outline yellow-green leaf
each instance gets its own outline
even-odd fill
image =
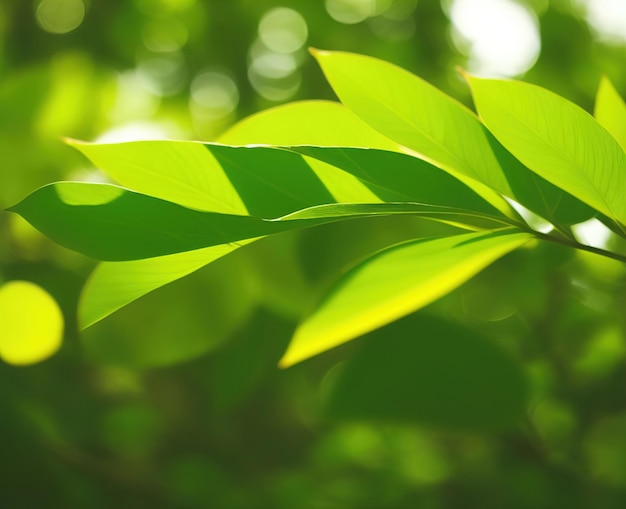
[[[542,177],[614,220],[626,225],[626,154],[618,143],[593,117],[576,105],[553,93],[535,85],[515,81],[469,78],[475,102],[482,120],[504,146],[529,168]]]
[[[391,322],[428,304],[456,288],[497,259],[532,239],[532,235],[506,229],[487,233],[479,232],[432,240],[416,240],[396,245],[381,251],[354,267],[341,277],[317,305],[309,317],[298,327],[286,353],[281,361],[281,366],[286,367],[306,359]]]
[[[610,132],[615,139],[619,142],[624,150],[626,150],[626,104],[607,77],[602,77],[596,97],[594,116],[601,125]]]

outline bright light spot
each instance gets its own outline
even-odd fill
[[[413,37],[416,28],[414,20],[409,17],[399,20],[393,19],[386,16],[379,16],[369,20],[369,24],[376,36],[382,39],[392,41],[405,41]]]
[[[157,110],[160,103],[160,96],[145,86],[145,80],[135,71],[130,70],[123,73],[118,76],[113,104],[108,113],[109,118],[113,124],[120,124],[132,120],[144,118],[150,118]]]
[[[300,52],[290,53],[277,53],[266,47],[262,41],[257,40],[251,47],[249,55],[250,61],[248,72],[249,80],[255,90],[262,96],[272,101],[284,101],[293,97],[299,88],[301,81],[300,75],[298,72]]]
[[[400,21],[405,20],[411,16],[415,10],[418,0],[396,0],[389,3],[388,8],[381,12],[383,17],[390,20]]]
[[[292,55],[267,52],[254,59],[251,65],[251,71],[263,77],[274,79],[281,79],[286,77],[293,73],[297,67],[297,63],[295,59]]]
[[[273,79],[254,72],[254,68],[249,68],[249,79],[253,87],[260,95],[269,100],[278,102],[287,100],[293,97],[297,92],[301,83],[301,78],[299,73],[293,73],[282,79]]]
[[[259,23],[259,37],[266,47],[275,52],[280,53],[291,53],[297,51],[305,44],[308,34],[308,28],[306,22],[302,16],[295,10],[283,7],[278,7],[271,10],[264,14]]]
[[[522,74],[533,66],[540,54],[540,38],[536,16],[530,10],[513,0],[453,0],[448,13],[453,23],[453,40],[458,50],[469,55],[468,67],[470,71],[481,75],[500,76],[514,76]]]
[[[222,118],[228,115],[234,111],[239,101],[239,94],[237,86],[231,78],[225,74],[218,72],[206,72],[196,76],[192,82],[191,87],[191,99],[199,108],[202,112],[204,117],[218,118]]]
[[[0,357],[7,363],[18,365],[26,365],[36,363],[46,359],[55,353],[61,346],[63,334],[63,316],[56,301],[44,290],[37,285],[26,281],[11,281],[0,287]]]
[[[600,39],[619,44],[626,44],[626,0],[578,0],[579,4],[585,9],[587,21]]]
[[[336,21],[346,24],[354,24],[359,23],[376,14],[377,9],[376,0],[326,0],[325,4],[328,14]]]
[[[146,88],[156,95],[168,96],[173,95],[180,91],[183,87],[185,83],[186,73],[186,63],[180,54],[176,53],[168,53],[167,56],[152,57],[141,61],[138,66],[138,75],[143,81]]]
[[[156,52],[171,52],[180,50],[187,42],[188,38],[188,30],[184,23],[171,17],[166,20],[162,19],[158,20],[154,20],[146,24],[143,31],[143,41],[145,46],[150,50]]]
[[[612,233],[605,225],[595,218],[593,218],[585,222],[572,227],[573,232],[578,241],[593,247],[603,248],[607,248],[607,243],[610,238]]]
[[[42,0],[37,6],[35,14],[37,22],[43,30],[55,34],[64,34],[70,32],[78,27],[83,21],[85,14],[85,6],[82,0]]]
[[[533,230],[543,233],[548,233],[555,229],[553,225],[540,216],[536,214],[512,199],[506,198],[506,200]]]

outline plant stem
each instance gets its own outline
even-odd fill
[[[626,263],[626,256],[616,253],[576,242],[564,237],[557,237],[547,234],[535,231],[536,230],[528,230],[537,237],[548,241],[581,250],[586,251]]]

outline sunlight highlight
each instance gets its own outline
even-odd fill
[[[523,74],[533,66],[539,56],[541,45],[537,19],[533,12],[513,0],[453,0],[448,9],[448,14],[453,24],[452,35],[453,41],[458,50],[469,57],[467,67],[472,73],[483,76],[511,77]]]
[[[626,1],[622,0],[577,0],[579,4],[585,11],[587,21],[595,33],[597,37],[606,42],[621,45],[626,45]]]
[[[63,334],[63,316],[57,303],[45,290],[33,283],[26,281],[11,281],[0,287],[0,358],[9,364],[20,365],[27,365],[36,363],[46,359],[54,354],[61,346]]]
[[[85,6],[82,0],[42,0],[37,6],[35,14],[37,22],[42,29],[50,33],[57,34],[63,34],[71,32],[80,26],[84,19],[85,13]]]

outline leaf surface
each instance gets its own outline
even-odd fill
[[[423,160],[401,153],[381,150],[346,147],[332,147],[298,146],[289,149],[326,162],[351,174],[367,185],[386,202],[398,202],[402,201],[423,203],[451,207],[498,216],[503,216],[500,212],[470,188],[444,171]]]
[[[500,230],[492,232],[478,232],[431,240],[420,239],[395,245],[381,251],[355,266],[341,277],[325,295],[310,314],[297,329],[286,353],[281,361],[281,366],[286,367],[306,359],[391,322],[428,304],[456,288],[497,259],[527,242],[533,237],[529,234],[516,232],[512,230]]]
[[[607,77],[602,77],[596,97],[594,115],[597,120],[620,144],[625,151],[626,149],[626,104]]]
[[[271,234],[352,218],[396,214],[415,214],[436,219],[445,218],[452,214],[456,221],[459,217],[458,212],[447,208],[414,203],[386,204],[332,204],[308,208],[289,215],[270,220],[261,218],[200,211],[186,208],[176,204],[111,185],[62,182],[41,187],[10,210],[18,213],[38,229],[59,244],[94,258],[111,261],[124,261],[163,256],[215,246],[226,245]],[[471,225],[472,216],[468,216]]]
[[[477,108],[484,122],[505,147],[534,172],[614,220],[626,225],[626,154],[614,138],[585,111],[560,96],[534,85],[513,81],[481,79],[470,77],[469,80]]]
[[[541,178],[536,178],[501,145],[470,110],[420,78],[390,63],[366,56],[340,52],[316,51],[315,55],[331,85],[343,104],[380,133],[406,147],[413,153],[439,166],[464,182],[500,210],[507,213],[507,208],[494,191],[517,201],[550,221],[568,224],[586,219],[593,214],[589,209]]]
[[[79,327],[84,328],[88,327],[150,292],[166,284],[181,278],[226,255],[239,247],[255,240],[251,239],[233,244],[225,244],[192,251],[137,260],[101,263],[95,268],[85,286],[79,306]]]
[[[245,211],[254,204],[259,208],[264,204],[257,201],[251,204],[232,194],[234,189],[227,170],[219,163],[228,160],[228,148],[218,162],[210,150],[201,150],[201,145],[196,143],[147,142],[105,145],[71,143],[115,179],[139,191],[152,192],[170,201],[202,210]],[[380,135],[339,103],[327,101],[305,101],[287,104],[258,113],[239,122],[219,138],[219,142],[230,145],[261,144],[287,145],[313,143],[320,145],[341,145],[371,147],[389,150],[398,150],[398,145]],[[85,327],[107,316],[147,293],[189,274],[237,248],[247,241],[142,260],[101,263],[85,286],[79,308],[81,324]],[[321,161],[305,157],[295,161],[295,166],[306,172],[308,165],[332,196],[329,201],[345,201],[374,202],[381,201],[361,181],[349,174]],[[225,201],[221,195],[213,199],[211,190],[221,188],[230,199]],[[171,187],[171,179],[183,178],[183,182]],[[316,186],[319,196],[327,194]],[[269,202],[274,208],[282,202]],[[154,183],[155,171],[160,177]],[[238,171],[234,167],[230,175]],[[257,194],[257,198],[267,196]]]
[[[360,348],[343,368],[336,381],[327,404],[327,413],[334,418],[360,419],[412,423],[454,429],[487,432],[499,431],[514,426],[524,414],[527,396],[526,382],[519,365],[486,339],[463,327],[439,318],[418,313],[407,317],[367,336]]]

